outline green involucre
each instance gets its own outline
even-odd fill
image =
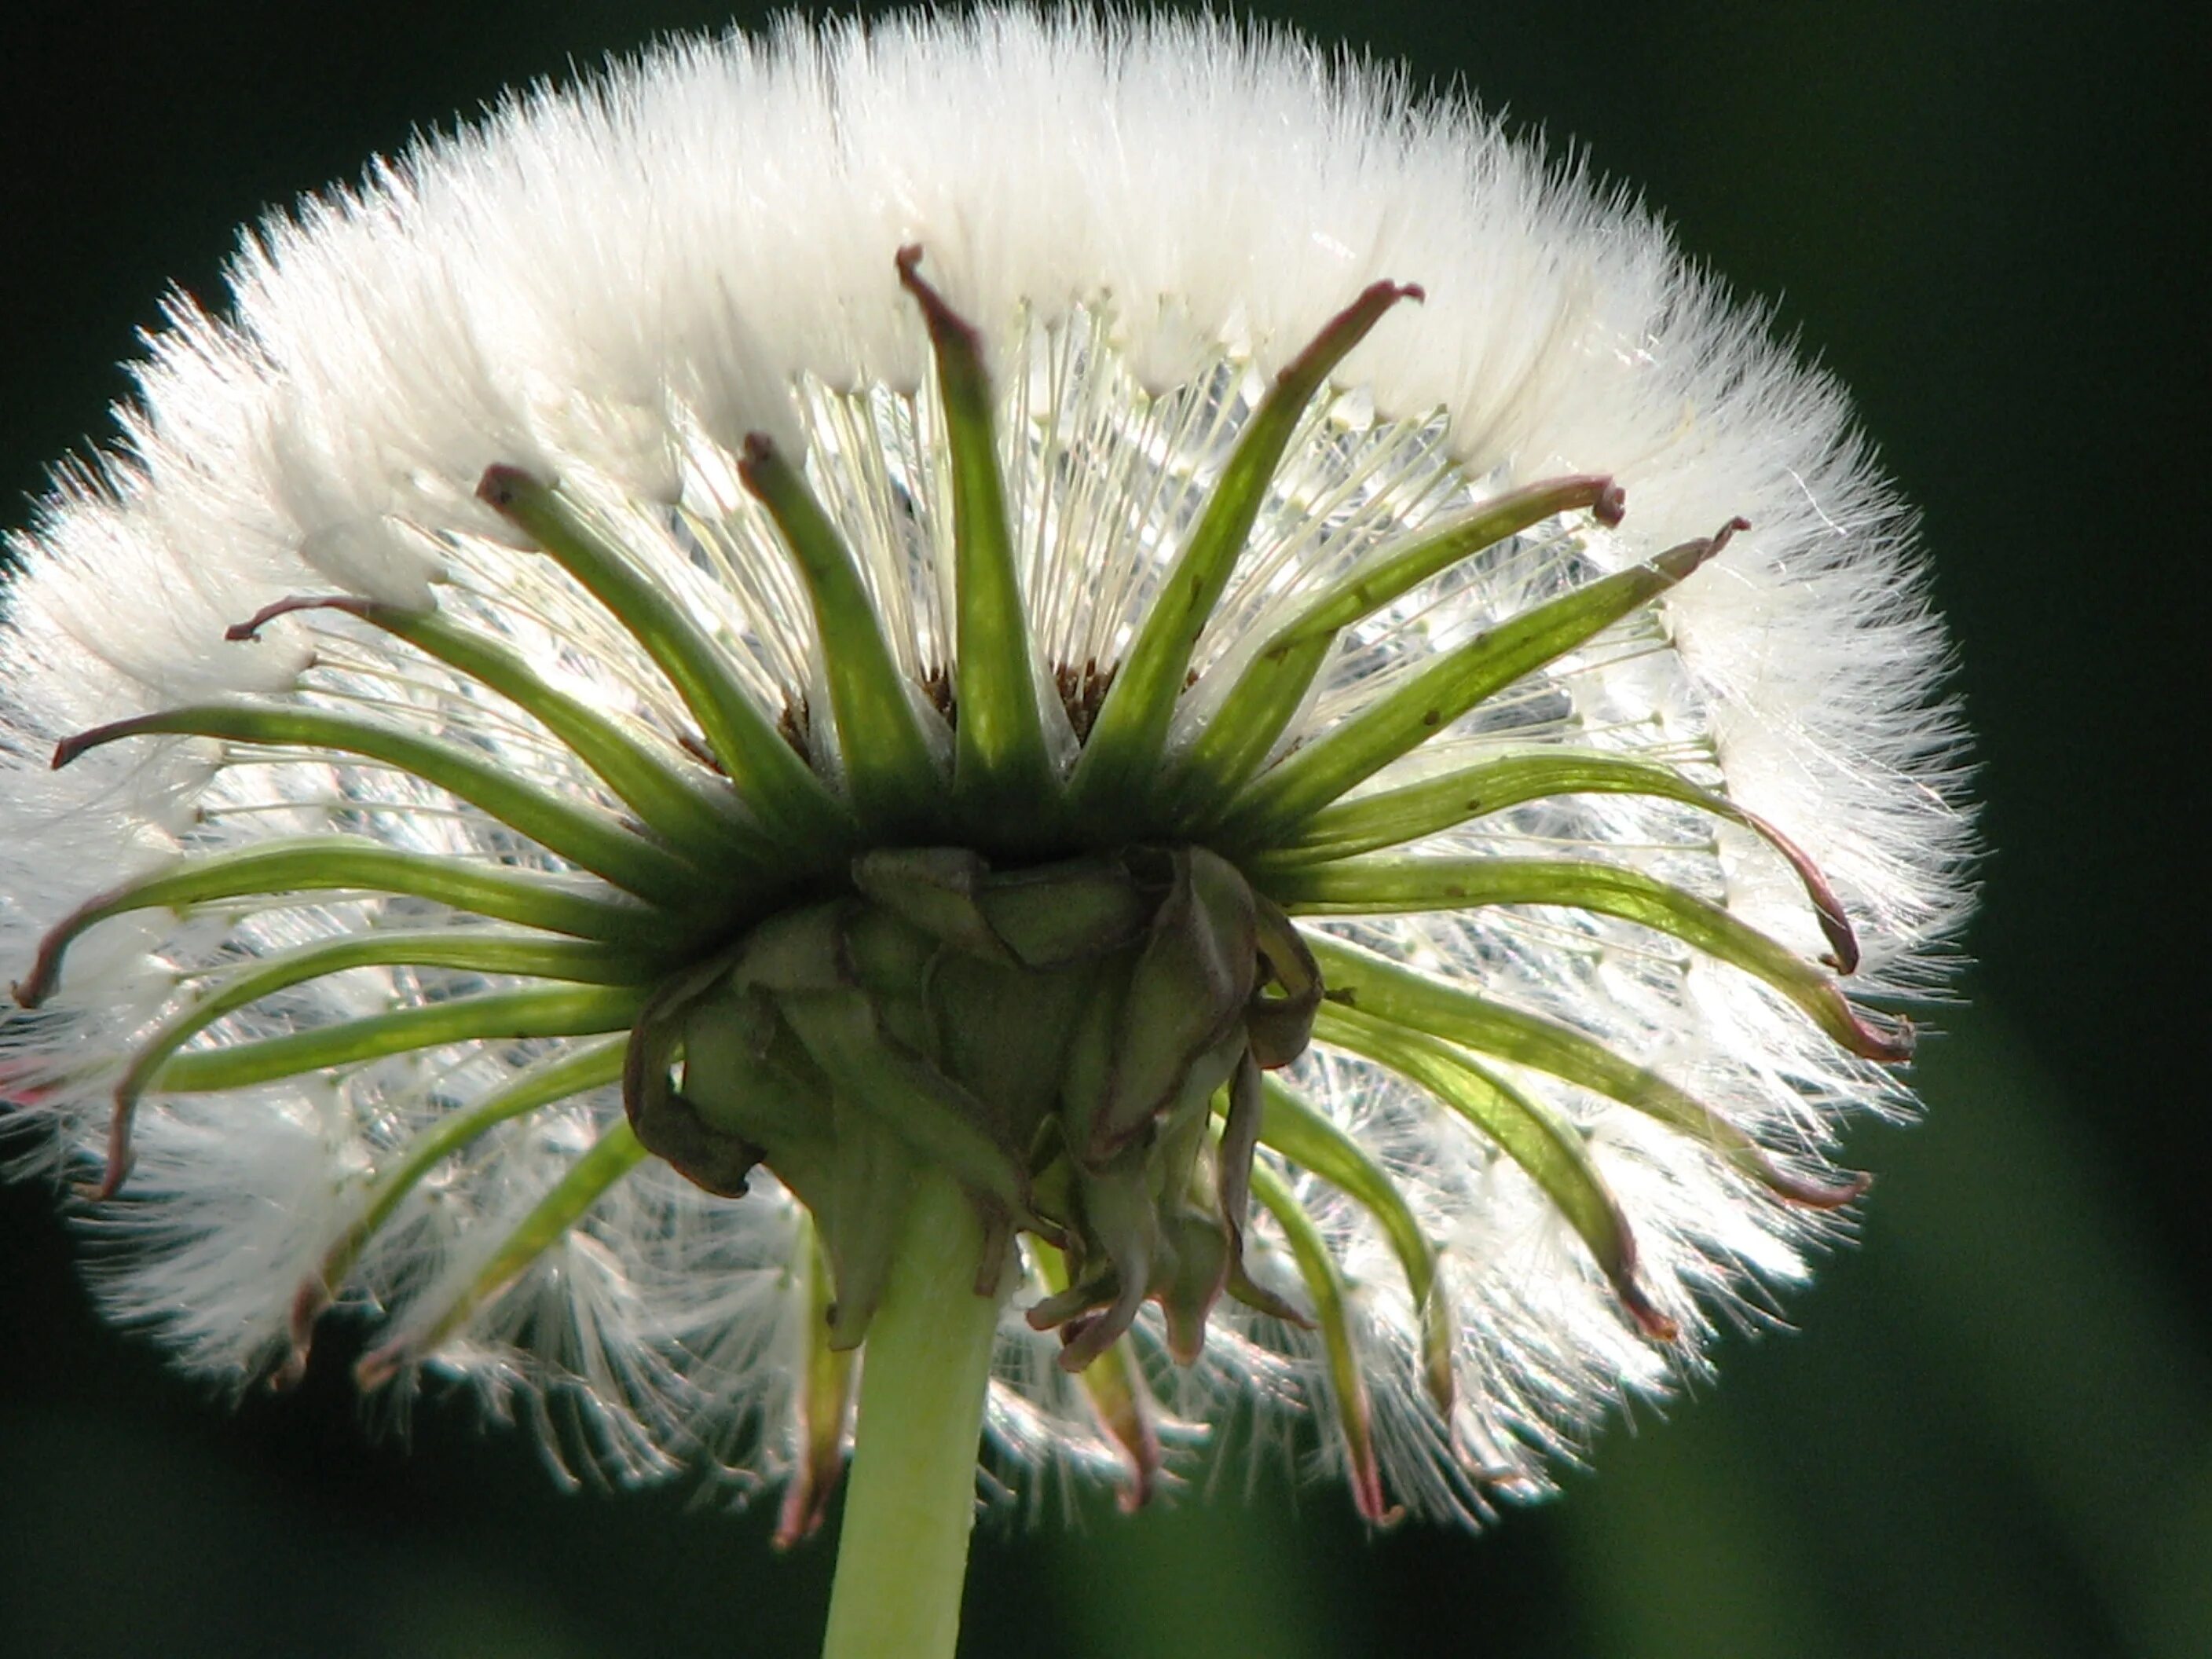
[[[1380,1164],[1345,1131],[1285,1086],[1270,1079],[1265,1088],[1266,1105],[1259,1137],[1261,1143],[1334,1187],[1369,1212],[1381,1229],[1398,1261],[1422,1327],[1425,1380],[1438,1411],[1449,1413],[1456,1390],[1453,1358],[1458,1328],[1439,1276],[1439,1253],[1395,1183]]]
[[[1335,940],[1316,937],[1311,945],[1339,1001],[1371,1017],[1424,1032],[1510,1063],[1531,1067],[1631,1107],[1674,1129],[1784,1199],[1816,1207],[1833,1207],[1861,1195],[1866,1186],[1863,1176],[1831,1183],[1784,1174],[1750,1134],[1670,1082],[1580,1032],[1395,964]]]
[[[1592,1161],[1582,1132],[1454,1047],[1425,1032],[1392,1026],[1352,1010],[1330,1004],[1316,1023],[1316,1037],[1390,1068],[1420,1086],[1460,1116],[1528,1174],[1577,1234],[1622,1304],[1648,1335],[1669,1341],[1675,1334],[1673,1322],[1653,1306],[1636,1279],[1636,1248],[1629,1224]]]
[[[249,640],[279,616],[325,609],[358,617],[509,700],[543,724],[647,825],[694,865],[727,879],[756,866],[763,878],[782,875],[790,854],[746,824],[726,778],[690,775],[703,770],[673,760],[580,699],[556,689],[513,649],[450,620],[436,610],[419,611],[343,596],[293,599],[266,607],[252,619],[228,630],[232,641]]]
[[[610,821],[595,811],[518,777],[507,768],[449,743],[360,719],[316,710],[287,707],[221,704],[183,707],[113,723],[71,738],[56,750],[57,769],[91,749],[131,737],[156,734],[187,735],[270,747],[289,746],[355,756],[398,769],[446,791],[574,865],[652,902],[678,905],[696,902],[704,882],[700,869]]]
[[[1603,628],[1646,605],[1718,551],[1725,535],[1672,550],[1649,562],[1595,581],[1511,618],[1437,659],[1317,741],[1288,756],[1237,794],[1206,833],[1240,850],[1259,852],[1288,838],[1308,819],[1392,762],[1413,750],[1492,696],[1583,643]]]
[[[1753,831],[1781,855],[1797,874],[1832,949],[1831,961],[1839,972],[1850,973],[1858,963],[1858,950],[1848,918],[1818,870],[1798,848],[1764,820],[1662,764],[1599,753],[1549,752],[1507,756],[1329,806],[1313,815],[1296,835],[1252,860],[1255,872],[1291,868],[1401,845],[1534,799],[1584,793],[1640,795],[1677,801]]]
[[[1176,564],[1162,581],[1132,647],[1122,660],[1071,780],[1070,811],[1078,818],[1119,803],[1143,800],[1152,789],[1167,732],[1198,639],[1225,588],[1298,422],[1330,372],[1399,299],[1420,296],[1419,289],[1382,282],[1372,285],[1284,368],[1244,428]]]
[[[941,832],[941,778],[918,721],[911,683],[899,668],[884,635],[881,619],[854,556],[798,469],[757,434],[748,441],[739,477],[769,511],[808,593],[849,792],[865,835],[880,840],[928,839]]]
[[[793,847],[850,848],[853,833],[850,814],[757,708],[737,678],[720,647],[687,612],[552,489],[516,468],[500,466],[487,471],[478,493],[586,587],[632,635],[661,670],[699,723],[708,745],[742,799],[781,840]]]
[[[1197,826],[1212,822],[1232,797],[1255,775],[1291,723],[1343,630],[1450,566],[1555,514],[1612,501],[1615,519],[1619,503],[1607,479],[1579,477],[1545,482],[1508,495],[1455,518],[1440,528],[1386,544],[1380,555],[1320,595],[1265,643],[1163,782],[1161,794],[1179,821]]]
[[[629,1029],[647,998],[642,987],[534,987],[431,1002],[277,1036],[173,1055],[152,1076],[148,1086],[154,1091],[175,1093],[209,1092],[244,1088],[311,1071],[356,1065],[374,1059],[464,1042],[505,1041],[592,1035]]]
[[[70,945],[90,927],[118,915],[155,908],[185,911],[194,905],[229,899],[362,890],[431,901],[494,919],[678,959],[698,935],[701,918],[676,918],[665,912],[585,892],[556,878],[393,849],[365,836],[308,836],[273,840],[249,847],[186,857],[88,900],[46,935],[29,975],[14,988],[19,1004],[34,1008],[52,994]]]
[[[1854,1054],[1877,1060],[1899,1060],[1911,1053],[1909,1031],[1886,1032],[1863,1021],[1826,972],[1723,908],[1638,872],[1595,862],[1510,858],[1358,858],[1267,873],[1263,889],[1292,915],[1348,915],[1437,912],[1502,905],[1571,908],[1607,915],[1652,928],[1750,973],[1801,1008],[1834,1040]]]
[[[360,1385],[372,1389],[388,1380],[411,1356],[431,1351],[480,1306],[505,1287],[576,1224],[605,1194],[648,1156],[625,1122],[617,1122],[582,1154],[512,1231],[477,1273],[429,1320],[364,1356],[356,1368]]]
[[[341,1286],[372,1238],[434,1168],[501,1123],[618,1080],[624,1064],[625,1039],[611,1037],[544,1059],[517,1073],[508,1084],[442,1117],[408,1144],[395,1163],[377,1172],[359,1213],[325,1253],[314,1277],[297,1298],[292,1331],[294,1372],[304,1365],[313,1320]]]
[[[978,334],[919,273],[920,249],[902,249],[897,263],[902,282],[920,305],[931,337],[950,455],[956,568],[953,588],[957,716],[953,798],[965,830],[1000,844],[1029,836],[1041,842],[1058,830],[1060,781],[1048,754],[1038,702],[1038,664],[1035,661],[1006,504],[994,416],[994,392],[986,372]]]
[[[1354,1500],[1363,1516],[1374,1523],[1387,1520],[1389,1513],[1373,1437],[1371,1407],[1364,1372],[1350,1326],[1349,1295],[1343,1274],[1322,1231],[1288,1186],[1265,1164],[1254,1164],[1251,1192],[1279,1226],[1313,1305],[1324,1344],[1340,1427],[1344,1437]]]

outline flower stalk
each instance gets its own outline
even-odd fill
[[[976,1455],[999,1316],[999,1297],[976,1293],[978,1279],[1001,1275],[971,1201],[953,1180],[939,1171],[921,1171],[913,1178],[888,1279],[870,1327],[861,1376],[854,1457],[848,1478],[823,1659],[951,1659],[957,1641],[967,1557],[976,1509]]]

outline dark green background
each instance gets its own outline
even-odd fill
[[[2191,811],[2203,749],[2203,433],[2205,156],[2196,120],[2207,55],[2158,9],[2023,4],[1418,6],[1387,0],[1352,9],[1261,7],[1454,80],[1645,191],[1705,256],[1840,373],[1923,520],[1978,739],[1990,857],[1967,1009],[1947,1012],[1920,1071],[1931,1121],[1853,1147],[1880,1178],[1863,1243],[1792,1304],[1805,1334],[1729,1345],[1718,1389],[1609,1434],[1561,1503],[1516,1514],[1480,1540],[1419,1527],[1365,1537],[1341,1493],[1228,1470],[1215,1491],[1129,1523],[1097,1507],[1076,1528],[990,1527],[977,1545],[965,1653],[1124,1656],[2092,1656],[2212,1653],[2212,1339],[2206,1317],[2202,823]],[[332,1364],[298,1395],[225,1409],[90,1319],[43,1194],[0,1193],[0,1652],[28,1656],[785,1656],[811,1651],[831,1562],[826,1547],[772,1558],[765,1519],[688,1506],[684,1493],[560,1495],[520,1439],[436,1406],[418,1414],[411,1449],[365,1433]],[[709,5],[405,1],[377,6],[22,7],[0,28],[0,519],[15,524],[46,463],[104,424],[123,357],[170,279],[212,299],[234,225],[525,78],[728,15]]]

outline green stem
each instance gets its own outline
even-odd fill
[[[864,1348],[857,1430],[823,1659],[951,1659],[955,1650],[969,1536],[975,1515],[977,1446],[999,1312],[997,1298],[975,1293],[985,1234],[969,1199],[949,1176],[932,1170],[917,1177],[890,1277]]]

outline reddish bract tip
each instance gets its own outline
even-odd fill
[[[1716,556],[1725,549],[1735,534],[1749,531],[1752,527],[1750,520],[1739,515],[1732,518],[1723,526],[1710,540],[1704,556],[1708,559]]]
[[[1641,1334],[1653,1342],[1664,1345],[1674,1343],[1680,1334],[1678,1322],[1639,1297],[1626,1304]]]
[[[778,1552],[786,1552],[814,1535],[823,1527],[842,1471],[842,1453],[834,1470],[817,1470],[811,1460],[803,1462],[786,1487],[770,1544]]]
[[[130,1144],[131,1109],[127,1105],[118,1101],[112,1115],[106,1149],[106,1164],[100,1182],[91,1194],[94,1201],[103,1202],[113,1199],[128,1176],[134,1162]]]
[[[276,619],[292,613],[313,610],[335,610],[365,617],[377,611],[376,602],[349,595],[294,595],[264,607],[247,620],[228,627],[224,637],[228,642],[258,642],[260,630]]]
[[[959,357],[972,358],[979,352],[981,336],[975,326],[952,307],[939,289],[918,273],[924,252],[919,244],[911,244],[899,249],[894,259],[900,283],[921,308],[928,331],[940,352],[951,348]]]
[[[70,736],[57,744],[50,763],[51,769],[59,771],[92,749],[128,734],[139,723],[135,720],[125,720],[100,726]]]
[[[757,500],[769,505],[769,493],[763,482],[763,471],[777,464],[780,457],[776,446],[766,434],[756,431],[746,434],[742,440],[736,471],[741,485]]]
[[[1401,300],[1424,301],[1425,291],[1418,284],[1382,280],[1369,284],[1349,306],[1332,318],[1314,338],[1277,373],[1277,385],[1313,387],[1364,338],[1383,315]]]
[[[477,498],[494,509],[503,513],[510,509],[521,491],[536,484],[537,481],[524,470],[507,464],[495,464],[486,468],[481,477],[476,491]]]
[[[936,286],[920,275],[919,270],[923,256],[922,246],[919,243],[902,246],[895,253],[895,266],[901,285],[921,304],[926,313],[944,313],[949,316],[950,311]]]
[[[288,1353],[267,1379],[271,1392],[286,1392],[297,1386],[304,1378],[310,1356],[313,1327],[322,1313],[332,1304],[329,1289],[319,1277],[310,1275],[297,1287],[287,1310]]]
[[[404,1341],[397,1341],[382,1346],[365,1355],[356,1364],[354,1373],[356,1387],[365,1392],[374,1391],[390,1382],[397,1375],[408,1357],[409,1346]]]
[[[1872,1023],[1844,998],[1840,990],[1832,987],[1845,1028],[1844,1046],[1858,1056],[1887,1064],[1901,1063],[1911,1060],[1917,1047],[1917,1030],[1909,1017],[1895,1016],[1888,1030]]]
[[[1158,1488],[1158,1479],[1164,1464],[1164,1451],[1153,1420],[1153,1407],[1139,1366],[1131,1362],[1123,1367],[1127,1389],[1109,1395],[1094,1384],[1097,1370],[1085,1371],[1080,1378],[1094,1418],[1121,1453],[1121,1475],[1115,1503],[1123,1514],[1135,1513],[1148,1504]]]
[[[51,932],[42,942],[30,974],[24,979],[11,982],[11,994],[18,1006],[26,1009],[34,1009],[41,1006],[52,993],[58,969],[60,945],[57,939],[69,924],[65,921],[61,927]]]
[[[1155,1479],[1151,1470],[1133,1467],[1125,1475],[1115,1497],[1116,1510],[1125,1515],[1134,1515],[1148,1506],[1157,1489]]]
[[[1874,1182],[1871,1176],[1863,1172],[1851,1172],[1840,1181],[1823,1182],[1793,1176],[1770,1169],[1765,1175],[1766,1184],[1779,1196],[1802,1207],[1826,1211],[1842,1208],[1863,1196]]]
[[[1861,950],[1856,933],[1840,900],[1808,854],[1764,818],[1747,811],[1741,812],[1741,823],[1761,836],[1791,865],[1801,881],[1830,951],[1821,960],[1841,975],[1853,974],[1861,962]]]
[[[1370,1445],[1356,1449],[1352,1456],[1349,1481],[1355,1506],[1362,1519],[1378,1528],[1390,1528],[1404,1517],[1404,1509],[1389,1504],[1381,1478],[1379,1465]]]
[[[1712,537],[1681,544],[1651,557],[1649,563],[1675,582],[1682,581],[1722,552],[1737,532],[1750,529],[1749,521],[1739,516],[1728,521]]]
[[[1621,1305],[1642,1334],[1654,1342],[1669,1344],[1680,1336],[1679,1324],[1651,1302],[1638,1280],[1638,1266],[1640,1252],[1626,1221],[1615,1208],[1614,1218],[1619,1229],[1618,1253],[1614,1259],[1602,1268]]]

